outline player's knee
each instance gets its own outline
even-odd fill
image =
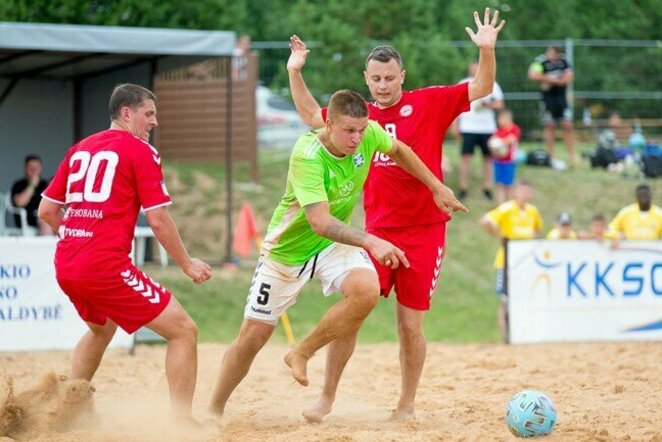
[[[398,333],[401,339],[405,338],[410,338],[422,336],[423,332],[422,323],[418,321],[404,319],[399,321],[398,326]]]
[[[100,340],[104,340],[107,342],[111,341],[117,329],[117,325],[109,320],[105,325],[98,327],[91,328],[91,331],[96,338]]]
[[[197,342],[199,331],[197,325],[190,317],[183,321],[182,329],[184,335],[189,339],[195,342]]]
[[[172,338],[176,339],[185,340],[192,343],[196,344],[198,337],[198,328],[195,322],[187,315],[182,315],[176,320],[176,325],[177,326],[173,327],[176,331]]]
[[[242,326],[238,340],[238,345],[242,348],[251,352],[255,353],[261,349],[271,336],[275,326],[257,321],[246,320]]]
[[[358,304],[360,309],[364,311],[370,311],[376,307],[378,301],[379,295],[379,287],[378,283],[372,282],[367,282],[359,285],[355,294],[355,298]]]

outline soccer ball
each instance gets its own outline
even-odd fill
[[[537,437],[550,434],[556,422],[556,410],[551,400],[544,394],[535,390],[525,390],[514,395],[511,399],[508,404],[506,415],[506,422],[508,427],[512,434],[519,437]]]
[[[491,136],[488,140],[488,147],[493,157],[498,159],[506,157],[508,153],[508,146],[502,138],[494,136]]]

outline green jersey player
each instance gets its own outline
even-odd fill
[[[306,373],[307,362],[316,350],[333,341],[355,332],[376,304],[379,294],[378,277],[368,253],[380,263],[395,268],[401,265],[410,266],[403,252],[389,242],[348,225],[370,167],[370,160],[376,151],[384,153],[427,186],[440,210],[448,213],[459,210],[467,210],[406,145],[392,138],[376,123],[369,121],[365,100],[357,93],[346,89],[333,94],[328,109],[328,117],[324,128],[304,134],[296,143],[291,155],[285,193],[273,215],[249,292],[243,323],[238,337],[227,349],[210,406],[211,413],[222,415],[231,393],[246,375],[255,356],[272,334],[279,317],[287,308],[295,303],[297,295],[308,280],[316,277],[321,281],[325,295],[340,291],[344,297],[324,314],[315,330],[285,356],[285,362],[291,369],[293,377],[302,385],[309,385]]]

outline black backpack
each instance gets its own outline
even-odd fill
[[[653,178],[662,177],[662,157],[655,155],[646,155],[642,157],[643,170],[645,177]]]
[[[546,150],[540,149],[535,149],[535,150],[528,152],[526,160],[526,165],[545,167],[551,167],[551,158],[549,154]]]
[[[607,168],[610,164],[618,162],[618,158],[614,150],[610,148],[607,148],[602,146],[598,146],[593,154],[590,159],[591,167],[595,168],[598,167]]]

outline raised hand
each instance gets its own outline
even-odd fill
[[[306,47],[305,43],[296,35],[292,35],[290,38],[290,42],[289,46],[291,50],[291,53],[287,63],[287,70],[302,70],[306,62],[306,58],[310,52]]]
[[[478,48],[495,48],[498,34],[505,25],[505,19],[498,23],[499,12],[497,9],[490,21],[490,8],[486,8],[484,15],[484,23],[481,23],[478,12],[474,10],[474,19],[478,30],[475,33],[470,27],[466,27],[465,29],[473,42]]]

